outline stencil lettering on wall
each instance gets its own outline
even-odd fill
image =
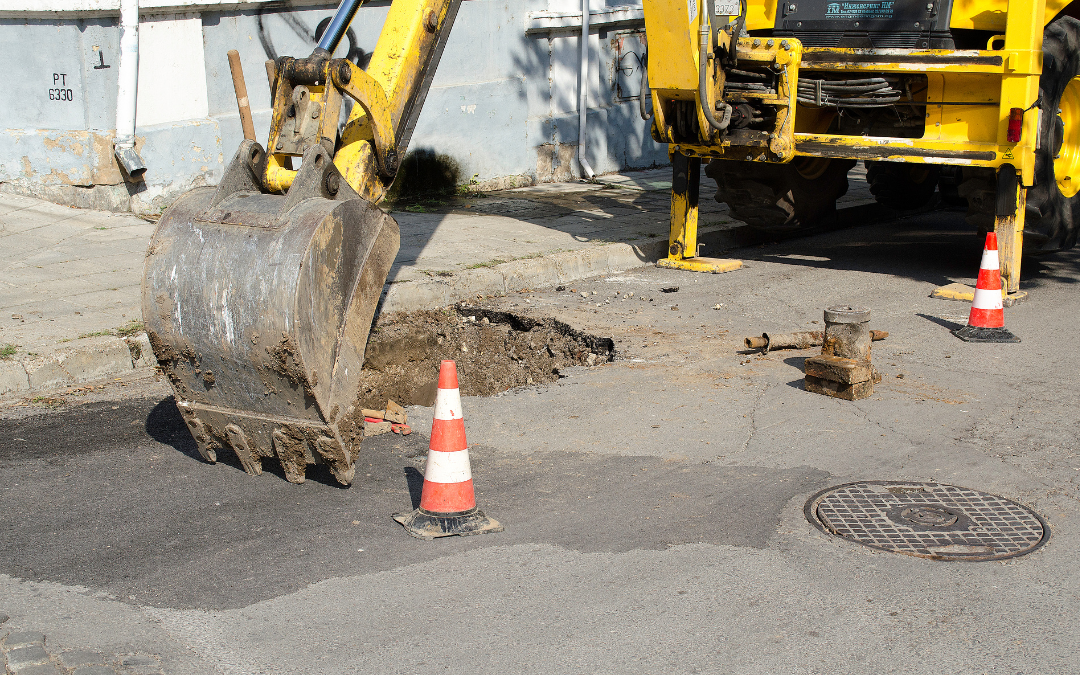
[[[71,88],[67,87],[66,82],[67,73],[52,73],[52,87],[48,89],[49,96],[49,100],[54,101],[58,101],[69,102],[73,100],[73,93]]]

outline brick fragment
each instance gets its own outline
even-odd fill
[[[858,400],[867,398],[873,394],[873,381],[869,380],[853,384],[844,384],[807,375],[804,382],[805,389],[810,392],[822,394],[847,400]]]
[[[806,375],[843,384],[855,384],[871,380],[873,376],[873,367],[869,361],[849,359],[841,357],[821,355],[805,359],[804,366]]]
[[[365,437],[375,436],[391,432],[392,430],[392,426],[390,422],[384,421],[374,423],[369,421],[365,421],[364,428],[364,433]]]
[[[405,424],[407,421],[407,414],[404,408],[392,400],[389,400],[383,418],[388,421],[399,424]]]

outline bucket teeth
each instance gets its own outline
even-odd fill
[[[205,460],[211,463],[216,463],[217,459],[216,452],[212,444],[212,440],[203,423],[198,417],[191,416],[186,418],[186,421],[196,442],[199,453]]]
[[[244,469],[248,474],[255,475],[262,475],[261,457],[256,453],[252,452],[250,443],[247,436],[239,426],[235,424],[228,424],[225,429],[229,445],[234,450]]]
[[[315,442],[315,449],[330,469],[337,481],[344,485],[350,485],[355,475],[355,468],[342,444],[338,440],[325,436],[319,436]]]
[[[300,484],[304,483],[306,479],[306,471],[307,463],[305,449],[306,442],[303,438],[298,439],[278,428],[274,430],[272,434],[275,452],[289,482]]]

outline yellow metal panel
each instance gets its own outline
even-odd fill
[[[950,24],[951,28],[997,31],[1002,31],[1006,23],[1006,11],[1010,0],[954,0]]]
[[[697,17],[690,17],[687,0],[643,0],[643,6],[649,50],[649,85],[655,90],[672,90],[688,92],[695,97],[698,83],[698,66]],[[692,4],[705,6],[703,0]]]
[[[959,106],[955,105],[928,107],[927,133],[924,137],[957,142],[996,143],[998,139],[1000,77],[987,74],[957,74],[951,73],[946,76],[933,76],[937,84],[937,91],[931,91],[930,100],[954,102],[971,101],[991,104],[979,106]]]
[[[776,11],[778,4],[776,0],[763,2],[760,0],[750,0],[748,4],[746,23],[746,30],[750,31],[752,30],[773,29],[775,25]]]
[[[1010,0],[954,0],[950,24],[951,28],[984,30],[1001,32],[1006,27],[1006,11],[1029,12],[1033,9],[1029,0],[1025,0],[1021,3],[1014,2],[1010,4]],[[1043,18],[1044,24],[1050,21],[1069,4],[1069,0],[1049,0],[1044,5]]]

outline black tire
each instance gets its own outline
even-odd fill
[[[928,205],[934,197],[938,183],[939,169],[935,166],[923,164],[884,162],[872,161],[867,163],[867,172],[866,177],[870,191],[878,203],[888,208],[899,211],[907,211],[920,209]]]
[[[705,173],[717,182],[716,201],[728,204],[732,216],[759,230],[776,234],[784,234],[813,229],[824,218],[835,212],[836,200],[848,191],[847,173],[855,164],[854,160],[798,158],[787,164],[774,164],[715,160],[707,166]]]
[[[1041,119],[1040,126],[1040,147],[1036,150],[1035,183],[1027,192],[1023,249],[1025,253],[1044,253],[1073,248],[1080,230],[1080,191],[1068,197],[1062,193],[1055,174],[1055,157],[1063,152],[1080,153],[1080,124],[1075,124],[1075,115],[1071,116],[1071,125],[1066,129],[1058,113],[1066,87],[1080,74],[1080,20],[1063,15],[1044,29],[1043,70],[1040,80]],[[965,182],[961,185],[960,194],[969,200],[968,222],[983,231],[993,229],[995,202],[995,183],[993,173],[965,170]]]
[[[1024,249],[1045,252],[1071,248],[1075,245],[1080,223],[1080,193],[1067,197],[1060,191],[1055,172],[1054,158],[1064,143],[1074,150],[1080,143],[1080,128],[1064,129],[1066,135],[1063,139],[1057,113],[1067,85],[1080,74],[1080,20],[1066,16],[1053,21],[1044,31],[1044,50],[1043,72],[1040,78],[1040,97],[1043,103],[1040,134],[1043,141],[1036,153],[1035,186],[1028,190],[1025,218]]]

